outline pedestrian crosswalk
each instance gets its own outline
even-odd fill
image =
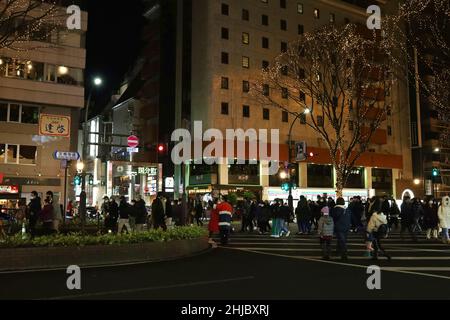
[[[411,272],[418,273],[427,276],[435,276],[450,280],[450,245],[444,244],[438,239],[429,240],[422,236],[418,236],[418,242],[413,242],[410,238],[402,239],[400,232],[392,232],[387,239],[383,239],[382,244],[385,249],[392,257],[391,262],[380,256],[377,262],[367,256],[365,241],[362,234],[350,234],[348,240],[348,259],[345,264],[362,267],[376,264],[388,271]],[[286,258],[322,261],[322,252],[317,235],[291,235],[290,237],[272,238],[268,235],[261,235],[257,233],[238,233],[232,233],[228,246],[218,246],[228,250],[237,250]],[[344,264],[336,251],[336,239],[332,240],[332,252],[331,263]]]

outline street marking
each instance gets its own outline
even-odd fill
[[[130,289],[111,291],[98,292],[94,293],[90,293],[75,295],[70,295],[57,297],[45,298],[39,300],[53,300],[72,299],[90,297],[110,295],[132,293],[148,291],[167,289],[186,287],[199,286],[213,284],[232,282],[239,281],[252,280],[256,278],[253,276],[245,276],[247,277],[232,278],[220,280],[206,281],[202,281],[186,283],[172,285],[162,286],[146,287],[144,288]]]
[[[259,250],[280,251],[294,252],[297,251],[301,252],[314,251],[318,251],[322,249],[320,247],[312,248],[287,248],[265,247],[234,247],[228,246],[229,248],[233,248],[247,250]],[[428,250],[424,249],[410,250],[407,249],[407,251],[414,251],[435,252],[445,252],[441,250]],[[392,249],[386,246],[387,251],[392,252],[405,252],[405,249]],[[363,249],[349,249],[346,251],[351,252],[364,252],[367,250]]]
[[[367,269],[367,265],[363,265],[347,263],[340,262],[334,261],[329,261],[318,259],[314,259],[304,258],[300,256],[293,256],[264,252],[240,249],[238,248],[222,247],[223,249],[234,250],[252,253],[257,254],[275,256],[286,258],[302,260],[308,261],[345,266],[360,268]],[[450,280],[450,277],[432,274],[422,273],[417,272],[400,270],[392,269],[388,269],[385,271],[400,273],[423,276],[427,277],[438,278],[448,280]],[[380,269],[385,270],[385,268],[383,267]]]

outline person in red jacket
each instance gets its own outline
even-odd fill
[[[231,228],[232,216],[233,209],[231,205],[227,202],[227,196],[222,196],[222,200],[220,200],[216,208],[219,214],[219,226],[220,232],[221,244],[224,245],[228,244],[228,241]]]
[[[217,198],[214,202],[213,208],[211,210],[210,220],[208,226],[210,242],[212,239],[213,234],[217,234],[220,232],[219,225],[219,212],[217,209]]]
[[[44,201],[44,206],[41,211],[40,214],[40,219],[43,223],[44,232],[45,234],[49,234],[53,233],[53,206],[50,202],[50,198],[46,198]]]

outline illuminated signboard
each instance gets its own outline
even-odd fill
[[[18,186],[0,185],[0,194],[19,194],[19,188]]]

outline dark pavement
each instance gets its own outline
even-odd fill
[[[420,238],[420,243],[403,242],[396,233],[385,241],[385,246],[394,258],[390,263],[382,257],[378,262],[374,262],[363,256],[365,247],[361,236],[351,235],[349,250],[349,261],[342,263],[336,256],[331,262],[321,261],[317,236],[293,236],[289,238],[273,239],[266,235],[236,233],[232,235],[230,245],[224,249],[220,247],[204,254],[178,261],[121,266],[82,269],[82,290],[69,291],[66,287],[67,274],[65,270],[13,273],[0,273],[0,299],[186,299],[191,300],[202,299],[288,300],[295,299],[450,299],[450,246]],[[377,265],[381,267],[381,290],[372,291],[367,289],[366,282],[368,277],[367,270],[368,265]]]

